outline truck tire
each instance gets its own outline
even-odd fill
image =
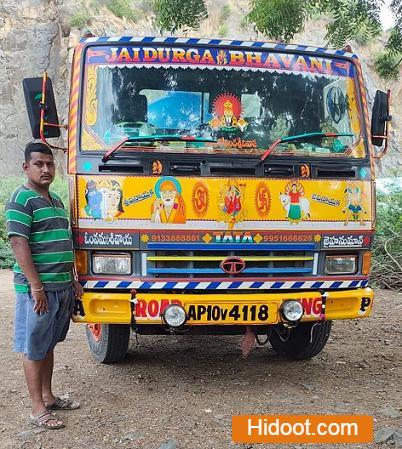
[[[121,362],[125,357],[128,349],[130,333],[130,325],[116,324],[91,324],[86,326],[86,333],[89,346],[94,358],[98,361],[105,364]]]
[[[330,333],[332,325],[332,320],[317,322],[300,323],[297,327],[290,329],[276,327],[272,330],[269,341],[273,349],[279,354],[294,360],[310,359],[320,353],[327,343]]]

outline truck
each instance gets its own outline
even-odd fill
[[[389,93],[377,91],[370,120],[360,61],[350,47],[340,50],[302,45],[238,40],[166,37],[101,37],[83,38],[75,48],[71,71],[67,153],[71,222],[75,251],[75,268],[85,294],[77,300],[72,321],[85,324],[90,349],[98,362],[115,363],[123,360],[128,350],[131,331],[141,335],[247,335],[257,339],[264,335],[276,353],[295,360],[313,358],[326,346],[333,321],[369,317],[373,307],[373,291],[369,286],[370,261],[375,225],[375,185],[374,160],[386,153],[389,116]],[[61,133],[50,79],[45,75],[41,78],[27,78],[23,83],[33,136],[44,141]]]

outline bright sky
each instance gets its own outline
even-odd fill
[[[384,4],[382,6],[380,16],[383,28],[386,30],[394,26],[394,22],[389,6],[391,0],[385,0]]]

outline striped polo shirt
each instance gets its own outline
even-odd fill
[[[6,207],[7,232],[9,237],[14,235],[23,237],[28,239],[35,267],[46,291],[58,291],[69,287],[72,283],[73,253],[71,234],[67,215],[61,200],[55,193],[49,192],[53,204],[36,192],[22,185],[12,195]],[[13,267],[15,288],[17,292],[28,292],[29,284],[17,261]]]

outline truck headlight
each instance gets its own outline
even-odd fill
[[[126,253],[116,254],[104,254],[94,253],[92,259],[92,269],[95,274],[131,274],[132,270],[131,263],[131,255]]]
[[[187,318],[186,312],[184,308],[180,305],[176,304],[169,304],[162,313],[162,317],[165,323],[169,326],[175,328],[181,327],[186,322]]]
[[[336,256],[326,256],[325,263],[325,273],[330,275],[335,274],[352,274],[356,273],[357,269],[357,256],[343,255],[338,255]]]
[[[285,300],[282,304],[279,310],[282,316],[287,320],[293,322],[299,321],[302,317],[304,313],[304,309],[302,304],[299,301],[295,300]]]

